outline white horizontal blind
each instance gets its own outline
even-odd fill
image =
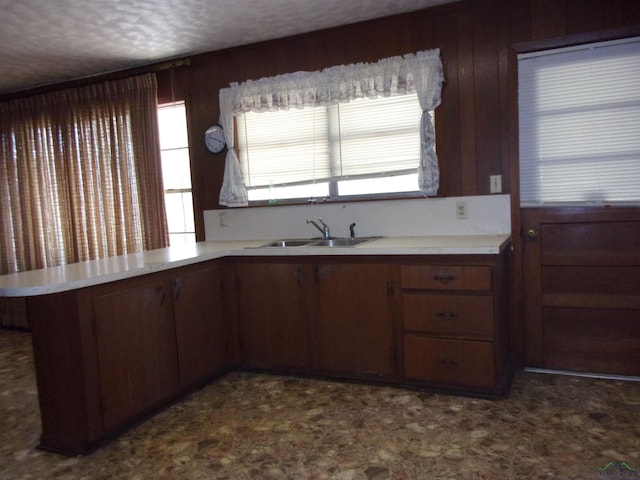
[[[239,157],[246,186],[249,191],[254,190],[253,198],[258,199],[258,190],[272,185],[277,186],[281,194],[286,190],[282,187],[307,183],[317,185],[331,181],[372,177],[389,177],[409,172],[416,172],[420,157],[420,125],[421,111],[416,94],[383,98],[363,99],[331,106],[258,113],[250,112],[238,117],[238,141]],[[400,191],[418,191],[416,175],[414,185],[407,189],[400,187]],[[300,189],[287,188],[288,192],[300,192]],[[360,193],[378,193],[364,190]]]
[[[521,202],[524,206],[551,203],[604,203],[640,201],[640,38],[625,41],[590,45],[575,49],[556,50],[533,55],[521,55],[518,60],[519,82],[520,180]]]
[[[311,181],[315,179],[325,179],[331,176],[330,168],[327,111],[325,107],[311,108],[258,113],[250,112],[238,117],[238,131],[239,157],[246,187],[267,186],[271,184],[292,184]]]
[[[421,111],[416,94],[378,99],[374,101],[368,100],[358,100],[331,107],[339,112],[339,138],[334,141],[334,157],[337,163],[335,176],[347,177],[351,178],[366,175],[387,175],[397,172],[416,171],[420,158],[420,125]]]

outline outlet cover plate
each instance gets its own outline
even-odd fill
[[[459,219],[467,219],[468,217],[467,206],[467,202],[465,201],[459,201],[457,202],[456,203],[456,218]]]

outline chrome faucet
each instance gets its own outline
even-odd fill
[[[329,239],[330,237],[330,231],[329,226],[321,219],[323,218],[318,218],[318,221],[322,224],[321,228],[315,221],[306,219],[306,224],[311,224],[316,228],[323,234],[323,238],[325,239]]]

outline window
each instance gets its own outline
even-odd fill
[[[319,192],[309,192],[311,185],[327,197],[345,199],[349,187],[360,195],[402,190],[436,196],[439,186],[439,167],[435,149],[435,134],[431,112],[440,104],[443,71],[438,48],[409,54],[381,59],[376,62],[334,66],[312,72],[301,71],[232,84],[219,91],[220,121],[224,129],[228,149],[219,200],[221,205],[241,207],[249,204],[248,190],[256,190],[252,198],[267,197],[275,202],[278,198],[306,198]],[[417,171],[417,186],[380,185],[386,182],[377,179],[378,187],[367,186],[370,178],[380,179],[410,175],[403,163],[403,147],[409,148],[413,157],[413,147],[401,138],[406,134],[416,141],[418,153],[410,171]],[[244,171],[248,181],[248,189],[236,153],[236,139],[244,159]],[[265,129],[258,128],[246,122],[264,118]],[[419,133],[411,136],[416,124],[412,112],[420,119]],[[266,116],[248,116],[248,112],[259,112]],[[286,111],[280,115],[271,114],[277,111]],[[302,187],[303,192],[291,192]],[[290,135],[298,139],[290,142]]]
[[[618,202],[629,203],[640,201],[640,89],[638,83],[640,76],[640,37],[621,41],[592,44],[573,48],[519,55],[520,165],[521,201],[524,206],[559,203],[597,204]]]
[[[416,93],[399,96],[356,100],[346,103],[311,108],[282,110],[270,112],[249,112],[238,117],[238,139],[239,157],[249,200],[275,202],[282,199],[318,199],[409,192],[418,193],[418,176],[416,167],[420,160],[420,126],[421,110]]]
[[[190,165],[186,119],[186,112],[184,102],[179,102],[158,106],[158,116],[165,203],[170,242],[172,246],[191,243],[195,242],[195,229],[192,196]]]

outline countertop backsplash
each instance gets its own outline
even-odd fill
[[[356,237],[371,236],[391,236],[396,237],[434,235],[502,235],[511,233],[510,196],[498,195],[395,200],[344,203],[338,202],[296,206],[281,205],[252,208],[230,208],[204,211],[206,241],[294,238],[311,238],[321,236],[320,232],[305,220],[316,220],[320,217],[328,224],[334,237],[349,237],[349,224],[356,223],[355,230]],[[459,202],[466,202],[466,219],[456,218]]]

